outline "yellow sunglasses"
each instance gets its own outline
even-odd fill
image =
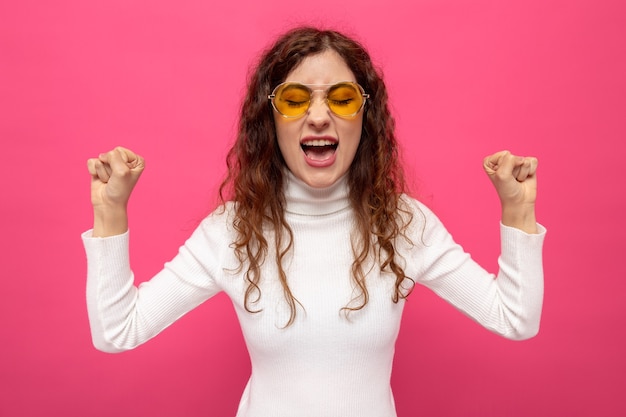
[[[312,97],[313,91],[325,91],[325,101],[332,112],[336,115],[343,118],[351,118],[358,114],[364,106],[365,102],[369,97],[360,85],[356,83],[347,81],[334,84],[315,85],[287,82],[279,84],[268,97],[271,102],[274,109],[285,118],[295,118],[303,116],[309,109]]]

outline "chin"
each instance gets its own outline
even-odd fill
[[[338,181],[341,176],[334,175],[330,174],[332,175],[307,176],[301,179],[308,185],[313,188],[325,188],[329,187],[333,185]]]

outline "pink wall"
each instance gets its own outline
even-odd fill
[[[498,252],[498,202],[480,168],[483,155],[503,148],[540,157],[539,219],[550,229],[545,248],[546,296],[541,334],[529,342],[515,343],[491,335],[423,289],[410,298],[398,346],[393,380],[399,416],[625,416],[626,274],[623,266],[626,198],[623,177],[626,136],[626,8],[622,1],[566,0],[559,1],[419,0],[392,6],[387,2],[358,0],[303,2],[276,0],[242,2],[114,0],[106,2],[20,0],[0,4],[0,137],[2,142],[0,228],[2,235],[0,309],[0,416],[233,416],[250,365],[229,301],[221,295],[197,309],[148,344],[122,355],[106,355],[91,347],[84,299],[85,263],[79,234],[90,226],[89,182],[85,159],[120,143],[143,154],[148,166],[132,202],[132,255],[137,276],[147,278],[163,266],[214,202],[214,192],[224,170],[224,154],[231,141],[248,65],[273,36],[296,23],[325,24],[355,34],[366,44],[386,75],[408,168],[425,202],[434,208],[458,240],[490,269]]]

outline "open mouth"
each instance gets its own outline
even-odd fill
[[[309,159],[317,161],[321,161],[326,160],[333,156],[339,144],[335,141],[327,139],[316,139],[314,140],[308,140],[301,143],[301,148]]]

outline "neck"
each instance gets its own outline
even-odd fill
[[[344,209],[349,207],[347,174],[342,177],[336,182],[330,186],[323,188],[315,188],[311,187],[293,175],[291,171],[287,171],[284,191],[287,204],[286,210],[288,213],[305,215],[321,215],[330,214]]]

